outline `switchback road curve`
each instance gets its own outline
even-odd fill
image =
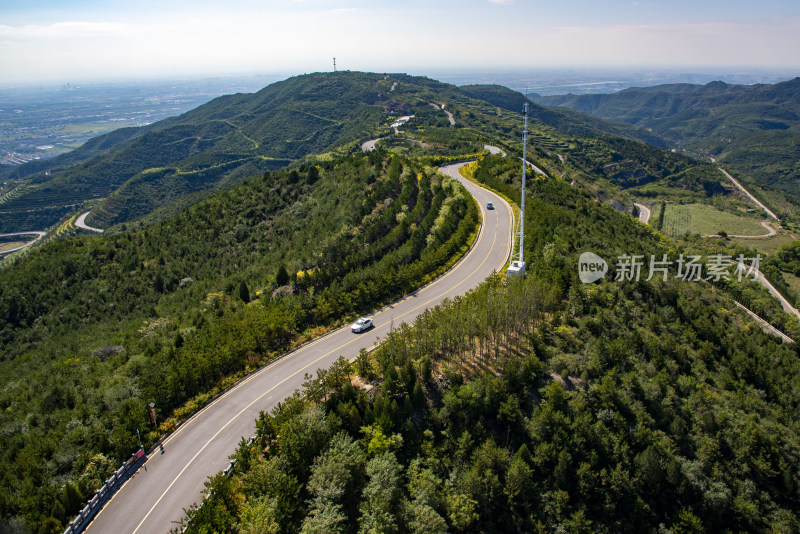
[[[361,334],[353,334],[347,326],[309,343],[245,378],[191,418],[165,440],[163,455],[156,450],[134,476],[115,495],[88,527],[87,532],[94,534],[109,533],[147,534],[168,532],[182,518],[184,509],[199,501],[206,479],[227,467],[240,438],[254,435],[256,418],[261,410],[268,411],[303,385],[305,373],[315,374],[316,369],[330,366],[340,355],[352,360],[362,348],[369,348],[403,322],[410,323],[424,310],[476,287],[492,273],[504,267],[510,255],[513,220],[511,207],[499,196],[462,178],[458,170],[463,163],[440,168],[441,172],[459,180],[479,203],[482,215],[481,231],[472,248],[456,266],[434,282],[374,314],[375,327]],[[495,210],[486,210],[487,201],[494,204]]]

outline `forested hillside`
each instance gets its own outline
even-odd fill
[[[256,93],[223,96],[182,115],[140,128],[112,132],[75,151],[49,161],[13,169],[14,176],[30,179],[30,186],[23,194],[0,206],[0,227],[15,229],[14,213],[27,210],[60,207],[103,198],[124,185],[123,190],[104,205],[97,224],[112,224],[138,217],[183,194],[208,188],[218,183],[286,166],[290,162],[312,153],[320,153],[363,138],[381,125],[392,81],[376,74],[345,73],[341,76],[322,74],[301,76],[271,85]],[[36,229],[42,229],[54,223],[53,214],[43,216]]]
[[[495,277],[465,297],[426,313],[411,327],[398,325],[383,348],[320,373],[320,382],[258,422],[258,441],[239,448],[234,475],[214,477],[204,506],[190,513],[189,532],[489,532],[798,531],[798,354],[794,344],[780,344],[734,304],[735,299],[796,340],[800,326],[757,282],[677,280],[674,265],[666,280],[628,281],[578,282],[578,255],[593,250],[613,266],[621,254],[753,257],[757,252],[729,239],[663,235],[633,219],[633,200],[663,205],[703,204],[757,220],[751,206],[713,166],[636,141],[638,129],[591,119],[581,113],[536,107],[530,125],[528,158],[542,171],[529,174],[525,239],[529,274],[522,284]],[[458,88],[423,77],[331,72],[292,78],[252,95],[230,95],[163,123],[98,139],[48,169],[37,167],[22,191],[85,191],[99,175],[116,181],[91,213],[97,224],[112,225],[103,235],[57,239],[2,262],[0,293],[0,516],[0,531],[56,533],[114,467],[137,447],[136,430],[152,445],[147,403],[156,401],[162,436],[233,382],[288,350],[418,287],[448,269],[468,248],[479,222],[479,208],[457,183],[435,172],[439,163],[474,158],[467,175],[520,204],[520,94],[493,86]],[[794,270],[795,247],[786,247],[763,265],[768,275]],[[367,134],[384,134],[373,153],[360,152]],[[415,115],[396,132],[388,127],[399,114]]]
[[[145,442],[152,443],[156,436],[148,432],[147,403],[155,401],[165,419],[160,432],[166,431],[232,381],[325,329],[399,297],[447,269],[465,250],[478,222],[477,206],[457,183],[402,158],[379,151],[259,176],[227,192],[209,197],[178,216],[146,228],[105,237],[84,237],[57,241],[5,268],[0,293],[0,405],[3,415],[0,443],[2,487],[0,513],[5,520],[36,528],[45,523],[59,527],[137,445],[137,428]]]
[[[798,144],[800,137],[800,77],[792,80],[771,85],[738,86],[716,81],[703,86],[684,84],[627,89],[610,95],[568,95],[533,98],[536,102],[549,106],[561,106],[588,113],[600,118],[622,121],[647,129],[673,147],[713,158],[749,174],[770,185],[796,195],[800,193],[796,178],[800,174]]]
[[[311,154],[346,153],[362,140],[393,133],[389,126],[399,115],[415,115],[414,129],[452,127],[445,109],[453,115],[456,128],[481,126],[480,134],[511,133],[507,125],[497,132],[497,107],[518,114],[520,94],[498,86],[469,86],[460,88],[423,77],[350,72],[304,74],[271,85],[256,93],[223,96],[182,115],[139,128],[123,128],[92,140],[76,150],[50,160],[31,163],[0,172],[0,179],[7,180],[16,188],[0,199],[0,231],[45,230],[67,214],[93,208],[86,222],[100,229],[131,221],[194,193],[232,184],[245,177],[284,167]],[[567,136],[620,135],[656,144],[660,141],[645,130],[567,110],[534,106],[532,115],[541,126]]]
[[[234,473],[210,479],[203,506],[189,511],[186,532],[740,532],[790,532],[800,529],[798,411],[800,372],[795,344],[784,344],[764,333],[710,284],[668,280],[579,282],[576,257],[589,249],[609,258],[626,253],[663,254],[672,246],[652,231],[558,179],[532,180],[526,241],[530,272],[522,283],[495,278],[463,298],[433,310],[394,332],[378,351],[320,373],[316,384],[257,421],[257,441],[239,445]],[[487,158],[473,170],[476,178],[512,196],[514,188],[505,183],[502,158]]]
[[[573,136],[613,136],[626,137],[639,140],[658,147],[665,147],[663,141],[643,128],[633,127],[622,122],[613,122],[609,120],[600,120],[586,112],[576,113],[570,110],[553,107],[547,107],[530,102],[529,117],[535,121],[554,128],[563,134]],[[499,85],[466,85],[458,88],[468,96],[485,101],[504,109],[517,112],[522,109],[523,103],[528,99],[520,93]],[[608,119],[619,120],[612,117]]]

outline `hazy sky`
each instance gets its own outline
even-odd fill
[[[446,68],[481,69],[556,67],[654,67],[797,68],[800,72],[800,0],[787,0],[483,0],[1,0],[0,5],[0,72],[4,82],[29,81],[285,72],[294,73],[331,70],[334,55],[340,69],[426,74],[426,70]]]

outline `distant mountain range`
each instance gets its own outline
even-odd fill
[[[533,101],[546,106],[561,106],[609,120],[620,121],[646,129],[668,146],[728,164],[759,179],[768,184],[794,194],[800,194],[800,184],[797,179],[800,174],[800,77],[772,85],[732,85],[717,81],[705,85],[673,84],[642,88],[631,88],[613,94],[593,95],[534,96]]]
[[[0,180],[20,183],[16,190],[0,197],[0,232],[46,229],[76,210],[92,208],[88,223],[103,228],[131,221],[206,190],[286,166],[309,155],[358,150],[359,142],[371,137],[390,134],[391,116],[416,114],[420,124],[448,126],[446,115],[435,107],[445,103],[449,112],[459,114],[458,126],[501,138],[516,135],[507,127],[497,128],[493,110],[521,111],[525,96],[501,85],[470,85],[459,87],[426,78],[397,74],[342,72],[303,75],[275,83],[255,93],[222,96],[186,113],[139,128],[124,128],[92,139],[79,148],[56,158],[0,169]],[[739,86],[715,81],[706,85],[676,84],[630,89],[607,95],[534,96],[530,109],[532,123],[566,136],[585,137],[615,136],[643,141],[653,146],[717,160],[789,193],[800,194],[796,178],[800,173],[800,78],[772,85]]]
[[[554,107],[547,107],[531,102],[529,109],[529,117],[546,125],[553,127],[562,134],[577,136],[605,136],[609,135],[637,139],[658,147],[665,147],[664,142],[644,129],[620,122],[599,119],[586,112],[577,113],[573,111]],[[469,85],[460,87],[461,91],[469,96],[486,101],[498,107],[511,111],[520,111],[526,99],[524,95],[518,92],[499,85]]]
[[[252,94],[236,94],[219,97],[187,113],[142,127],[125,128],[94,138],[74,151],[52,159],[0,170],[0,179],[24,181],[18,192],[0,202],[0,232],[45,229],[82,206],[94,206],[87,222],[102,228],[132,220],[193,193],[285,166],[310,154],[321,154],[337,149],[357,149],[359,141],[389,132],[389,115],[430,113],[432,102],[448,103],[453,111],[463,110],[468,124],[472,117],[485,116],[485,103],[516,112],[522,111],[523,95],[501,86],[469,86],[460,88],[422,77],[349,72],[307,74],[278,82]],[[657,146],[662,141],[640,128],[599,119],[569,110],[532,106],[531,118],[566,135],[585,136],[612,135],[641,139]]]

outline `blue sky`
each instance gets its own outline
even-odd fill
[[[191,0],[60,0],[1,0],[0,5],[0,68],[5,82],[285,72],[298,73],[330,69],[333,55],[341,69],[409,72],[421,75],[432,69],[473,69],[594,67],[663,68],[765,68],[800,69],[800,2],[796,0],[671,0],[563,0],[544,2],[537,0]]]

